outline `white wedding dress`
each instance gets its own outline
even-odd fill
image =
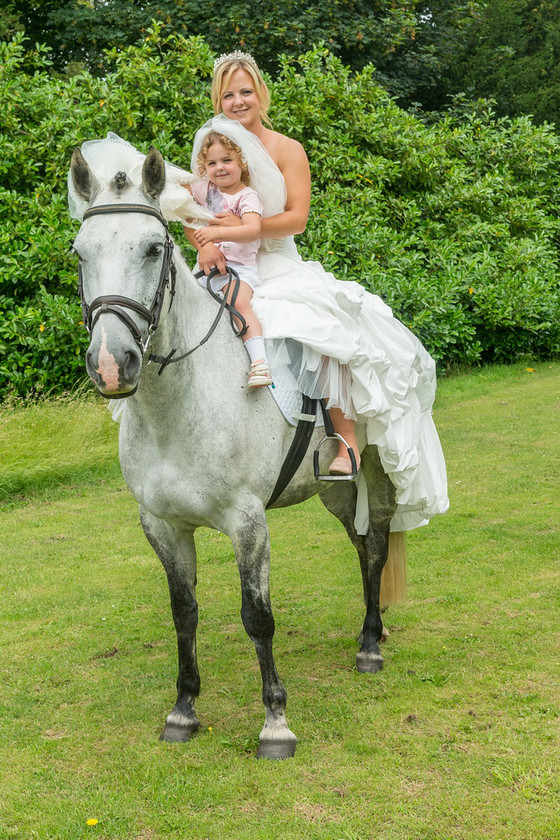
[[[262,283],[255,291],[251,303],[262,325],[272,370],[287,364],[300,389],[312,397],[323,397],[365,426],[368,443],[377,445],[382,465],[396,487],[398,507],[391,524],[391,530],[409,530],[425,523],[433,516],[448,509],[446,470],[444,458],[431,413],[436,389],[435,363],[421,343],[392,313],[379,297],[369,293],[358,283],[338,280],[317,262],[301,260],[292,236],[284,239],[264,239],[258,256],[258,268]],[[231,138],[242,150],[250,171],[251,184],[261,197],[265,217],[282,213],[286,199],[286,189],[283,175],[257,137],[237,122],[218,114],[196,133],[192,157],[193,172],[202,140],[211,129]]]
[[[368,443],[377,445],[382,465],[395,486],[398,506],[390,526],[392,531],[405,531],[427,523],[431,517],[448,509],[445,460],[431,414],[436,388],[435,363],[417,338],[393,316],[390,308],[355,282],[338,280],[317,262],[301,260],[292,236],[282,239],[263,239],[257,260],[262,284],[256,289],[251,303],[261,323],[273,372],[281,366],[310,397],[325,397],[364,427]],[[260,194],[266,217],[282,213],[286,199],[284,177],[258,138],[237,122],[220,115],[207,122],[196,134],[192,158],[192,171],[197,171],[196,161],[202,141],[211,129],[230,137],[241,149],[250,169],[251,185]],[[84,143],[81,150],[97,177],[110,179],[114,175],[115,155],[123,160],[118,166],[133,175],[140,172],[144,155],[112,132],[106,139]],[[168,220],[184,220],[198,214],[197,228],[208,215],[181,185],[196,177],[168,163],[166,187],[160,197],[161,210]],[[367,533],[367,488],[360,472],[358,479],[358,505],[355,523],[359,533]],[[69,203],[72,216],[80,220],[87,204],[76,193],[69,176]],[[112,169],[104,172],[108,159]]]

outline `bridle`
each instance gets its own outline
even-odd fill
[[[116,213],[140,213],[156,217],[165,228],[165,239],[163,247],[163,256],[157,288],[151,304],[148,308],[134,299],[119,295],[101,295],[88,304],[84,295],[83,272],[81,260],[78,265],[78,291],[81,303],[84,325],[90,335],[101,314],[111,313],[115,315],[127,326],[143,356],[147,353],[152,336],[160,321],[166,290],[170,293],[169,309],[171,309],[176,289],[176,267],[173,258],[174,244],[169,234],[168,222],[158,209],[145,205],[128,203],[100,205],[87,209],[83,215],[83,222],[92,216]],[[181,361],[190,355],[207,341],[214,331],[225,309],[229,311],[232,326],[237,335],[243,335],[248,328],[243,317],[233,306],[239,289],[240,279],[236,271],[227,266],[227,273],[230,279],[223,296],[217,295],[211,288],[211,279],[220,273],[215,267],[207,278],[207,287],[210,294],[221,305],[218,313],[208,332],[196,346],[179,356],[175,356],[176,349],[171,350],[167,356],[150,354],[149,362],[153,361],[160,365],[159,376],[168,364]],[[144,333],[126,310],[131,310],[141,315],[147,322],[146,339],[142,338]],[[227,302],[228,291],[233,281],[234,287],[231,303]],[[235,323],[234,317],[243,325],[240,329]],[[198,272],[195,277],[203,276],[204,272]]]
[[[174,244],[170,237],[167,222],[157,209],[142,204],[111,204],[109,205],[100,205],[87,209],[82,217],[84,221],[93,216],[117,213],[140,213],[156,217],[165,228],[166,233],[163,249],[163,256],[158,284],[151,304],[148,308],[134,299],[119,295],[102,295],[96,298],[88,305],[84,295],[83,272],[81,259],[78,268],[78,292],[80,297],[84,324],[90,335],[100,316],[106,313],[114,313],[128,328],[143,355],[147,350],[151,336],[159,324],[166,288],[170,291],[171,298],[170,307],[175,293],[176,269],[173,259]],[[147,337],[143,341],[143,332],[126,310],[128,309],[140,314],[147,322]]]

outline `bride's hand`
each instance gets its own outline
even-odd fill
[[[234,214],[229,213],[225,212],[217,213],[216,216],[209,220],[209,225],[216,225],[228,227],[234,227],[242,225],[242,221],[240,217]]]
[[[198,251],[198,264],[207,276],[215,266],[221,274],[225,274],[226,270],[226,261],[222,252],[212,243],[208,243],[208,244],[201,246]]]

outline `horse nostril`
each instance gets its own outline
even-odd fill
[[[99,380],[99,375],[93,360],[93,355],[90,349],[86,353],[85,358],[86,370],[91,380],[95,383]]]
[[[128,382],[133,381],[138,375],[141,364],[141,359],[138,353],[134,351],[127,351],[124,355],[124,362],[122,367],[123,379]]]

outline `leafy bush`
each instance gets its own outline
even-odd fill
[[[11,390],[23,396],[40,396],[51,391],[71,391],[78,382],[84,378],[83,356],[87,345],[80,314],[73,300],[59,294],[52,295],[41,285],[36,298],[21,305],[5,297],[0,297],[0,309],[2,316],[0,323],[0,377],[11,385]]]
[[[551,356],[560,353],[559,226],[558,216],[560,140],[547,126],[535,127],[528,119],[498,120],[487,102],[466,109],[458,100],[454,111],[431,126],[399,108],[374,80],[371,66],[356,75],[323,49],[316,48],[295,61],[284,58],[279,76],[270,82],[273,105],[271,115],[275,128],[301,140],[309,154],[314,184],[311,219],[299,242],[303,255],[320,260],[341,279],[354,279],[385,299],[407,326],[418,334],[443,369],[486,360],[512,361],[524,355]],[[212,114],[208,93],[213,57],[202,39],[167,38],[164,51],[159,26],[154,26],[141,46],[107,53],[112,69],[102,80],[83,72],[69,79],[52,78],[41,49],[27,52],[21,38],[0,45],[0,137],[4,154],[0,160],[0,397],[12,391],[25,395],[46,390],[63,390],[82,377],[81,353],[87,344],[75,289],[76,265],[68,247],[78,229],[66,211],[66,176],[73,147],[113,130],[145,151],[152,142],[169,159],[188,167],[192,139],[198,126]]]
[[[335,59],[327,58],[326,69],[316,50],[301,59],[303,72],[289,64],[279,81],[283,109],[275,126],[302,139],[310,155],[315,189],[312,219],[303,240],[308,253],[323,260],[338,277],[357,280],[391,304],[396,314],[422,339],[441,366],[492,360],[511,361],[523,355],[554,355],[560,351],[558,179],[560,143],[550,128],[533,126],[528,119],[498,120],[486,102],[463,113],[460,108],[431,128],[400,109],[371,79],[371,67],[355,77]]]

